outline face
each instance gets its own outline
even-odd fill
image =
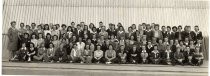
[[[16,25],[16,22],[14,22],[10,25],[13,27],[17,26]]]
[[[133,50],[136,50],[136,46],[135,47],[134,45]]]
[[[30,44],[30,47],[34,47],[33,44]]]
[[[52,48],[53,48],[53,44],[50,44],[49,47]]]
[[[32,35],[32,37],[34,40],[36,36],[34,35]]]
[[[86,49],[89,49],[89,45],[86,45]]]
[[[24,24],[20,24],[20,27],[23,28],[24,26]]]
[[[109,49],[112,50],[114,48],[111,46],[109,46]]]
[[[97,46],[97,50],[100,50],[100,46]]]
[[[155,30],[158,30],[160,28],[157,26],[155,26]]]
[[[24,43],[23,42],[22,47],[26,47],[26,44]]]
[[[161,31],[165,31],[165,27],[160,28],[163,30]]]
[[[123,50],[124,50],[124,46],[121,46],[120,49]]]
[[[28,34],[25,34],[24,37],[27,38],[28,38]]]
[[[145,46],[142,46],[142,50],[145,50]]]
[[[159,40],[160,45],[162,42],[162,40]]]
[[[154,49],[157,50],[157,46],[154,46]]]

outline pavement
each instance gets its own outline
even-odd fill
[[[147,76],[153,76],[151,75],[158,76],[207,76],[208,74],[208,61],[205,61],[203,65],[201,66],[182,66],[178,65],[174,66],[170,65],[164,65],[144,64],[100,64],[89,64],[69,63],[29,63],[11,62],[3,61],[2,64],[2,71],[3,75],[61,75],[80,76],[132,76],[140,76],[138,75]]]

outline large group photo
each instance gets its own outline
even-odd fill
[[[78,25],[71,21],[71,25],[61,24],[40,24],[32,23],[30,26],[20,22],[20,29],[15,29],[16,21],[11,22],[11,27],[8,32],[8,36],[10,40],[8,49],[9,47],[11,54],[10,61],[19,61],[28,62],[32,61],[51,62],[78,63],[104,63],[108,64],[112,63],[124,64],[130,63],[131,64],[167,64],[177,65],[175,64],[198,66],[202,65],[204,57],[201,49],[203,36],[198,26],[194,26],[194,31],[191,26],[186,26],[182,27],[182,25],[170,27],[171,26],[161,26],[155,23],[149,24],[143,23],[138,25],[138,29],[136,24],[132,24],[127,30],[129,32],[126,32],[122,24],[118,23],[117,25],[110,23],[108,28],[104,26],[103,22],[99,22],[99,27],[95,27],[93,23],[86,25],[85,22],[80,22]]]
[[[209,43],[209,15],[208,1],[190,0],[162,0],[164,1],[149,0],[74,0],[4,0],[3,7],[2,44],[2,74],[11,75],[53,75],[94,76],[129,76],[127,75],[137,76],[141,75],[145,76],[149,76],[153,75],[158,76],[204,76],[208,75]]]

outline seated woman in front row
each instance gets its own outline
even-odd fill
[[[103,55],[104,55],[103,51],[101,50],[101,46],[99,45],[97,45],[97,50],[94,51],[94,55],[93,62],[98,64],[99,63],[103,63],[104,61]]]
[[[203,60],[204,58],[203,54],[200,50],[200,47],[198,46],[195,47],[195,52],[193,56],[193,64],[197,66],[199,66],[203,64]]]
[[[47,50],[45,47],[45,44],[43,43],[41,43],[39,48],[38,49],[37,53],[34,57],[33,56],[34,60],[39,61],[43,61],[44,62],[45,61],[44,58],[46,56]]]
[[[173,63],[174,61],[173,65],[180,64],[181,65],[185,65],[183,64],[184,56],[182,52],[180,52],[180,47],[177,47],[176,52],[174,54],[174,59]]]
[[[70,58],[70,63],[73,63],[71,62],[76,63],[84,63],[82,62],[81,51],[77,49],[77,44],[74,44],[73,47],[72,51],[71,49]]]
[[[25,61],[26,59],[26,54],[28,50],[26,46],[26,43],[22,43],[22,44],[21,48],[17,51],[13,59],[10,60],[16,60],[17,59],[19,61]]]
[[[123,63],[123,64],[127,62],[127,50],[125,50],[125,46],[123,45],[121,45],[119,50],[117,54],[117,59],[116,59],[118,63]]]
[[[82,53],[82,61],[85,63],[92,63],[92,59],[93,55],[92,57],[93,52],[90,50],[90,45],[86,45],[85,48],[85,49]]]
[[[146,47],[143,45],[141,49],[142,49],[141,54],[141,63],[143,64],[147,64],[148,62],[148,54],[146,50]]]
[[[55,51],[54,61],[57,62],[68,62],[68,58],[67,54],[66,47],[64,47],[64,44],[60,44],[59,48]]]
[[[151,54],[150,58],[153,64],[159,64],[160,60],[160,54],[158,50],[157,49],[157,45],[154,45],[154,49],[151,53]]]
[[[36,54],[37,50],[38,49],[36,49],[34,44],[32,43],[30,43],[29,46],[29,50],[27,52],[26,58],[28,62],[35,60],[33,58],[33,56]]]
[[[54,61],[55,51],[56,51],[54,47],[54,44],[53,43],[49,43],[49,48],[47,50],[46,57],[45,55],[44,61],[49,62],[53,62]]]
[[[113,46],[111,45],[109,45],[109,49],[105,51],[107,52],[105,52],[106,64],[109,64],[117,62],[116,61],[115,57],[116,59],[116,53],[114,49],[113,51]]]

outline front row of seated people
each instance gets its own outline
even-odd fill
[[[57,50],[54,48],[54,44],[52,43],[49,44],[49,49],[45,48],[45,44],[43,42],[39,48],[35,48],[33,43],[29,43],[29,48],[26,47],[26,43],[23,43],[21,48],[17,51],[14,57],[14,59],[24,62],[24,61],[28,62],[32,61],[37,62],[35,61],[48,62],[54,62],[75,63],[104,63],[109,64],[113,63],[124,64],[128,63],[131,64],[154,64],[175,65],[193,65],[200,66],[203,62],[203,58],[204,60],[203,54],[200,50],[200,47],[195,46],[195,50],[191,50],[189,46],[186,46],[184,50],[180,47],[176,47],[176,50],[174,51],[171,50],[171,45],[167,45],[165,51],[162,51],[158,50],[158,45],[154,45],[152,50],[147,49],[151,42],[150,43],[149,41],[147,46],[143,45],[139,49],[138,46],[134,45],[129,49],[124,46],[126,45],[121,45],[118,50],[114,50],[114,46],[110,44],[107,46],[108,50],[102,52],[101,45],[96,45],[96,50],[91,52],[90,47],[92,45],[86,44],[85,45],[85,49],[83,50],[79,49],[77,44],[70,44],[64,45],[66,44],[61,44]],[[72,47],[68,47],[68,45],[72,45]],[[68,49],[71,48],[71,50]]]

